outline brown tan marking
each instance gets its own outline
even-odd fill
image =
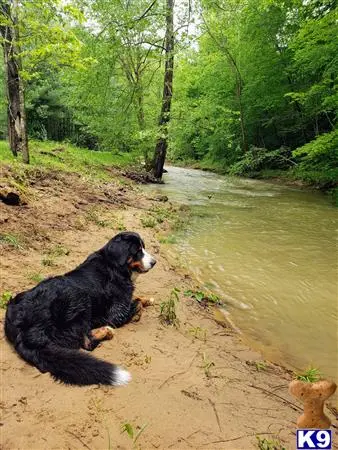
[[[141,272],[145,270],[144,269],[143,265],[141,261],[134,261],[129,264],[130,269],[134,269],[135,268],[140,270]]]
[[[91,334],[93,338],[100,341],[105,340],[111,340],[114,336],[115,333],[113,328],[112,328],[108,326],[103,326],[105,327],[102,327],[91,330]]]
[[[149,299],[144,297],[138,296],[132,300],[141,302],[142,306],[145,307],[152,306],[154,303],[154,299],[152,298]]]

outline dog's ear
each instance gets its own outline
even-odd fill
[[[117,265],[122,266],[126,265],[128,260],[132,254],[136,253],[137,249],[137,243],[133,241],[130,241],[130,239],[126,233],[121,233],[116,236],[108,243],[107,248],[107,254],[109,261],[113,262],[114,261]]]
[[[124,266],[127,262],[129,254],[129,249],[128,242],[124,240],[122,240],[120,236],[118,236],[110,241],[107,246],[107,255],[110,262],[114,262],[118,265],[120,266]]]

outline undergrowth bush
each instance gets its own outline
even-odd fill
[[[254,176],[260,171],[268,169],[288,169],[293,164],[291,150],[285,147],[270,151],[266,149],[252,146],[243,156],[242,159],[231,166],[229,172],[231,175],[244,176]]]
[[[338,129],[331,132],[321,135],[312,141],[294,151],[293,154],[298,163],[293,172],[294,176],[310,183],[315,184],[321,188],[333,188],[337,185],[338,179]]]

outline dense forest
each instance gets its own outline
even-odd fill
[[[6,106],[8,102],[8,63],[11,50],[18,69],[29,138],[40,140],[68,141],[78,146],[91,149],[142,155],[148,169],[154,166],[155,149],[168,144],[167,158],[178,164],[187,164],[242,176],[270,176],[274,173],[283,173],[326,188],[334,187],[337,180],[338,152],[338,133],[336,128],[338,53],[337,9],[335,0],[141,0],[84,0],[80,1],[34,0],[8,1],[0,0],[1,19],[0,26],[5,59],[1,72],[1,91],[0,134],[3,139],[8,135]]]

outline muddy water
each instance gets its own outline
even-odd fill
[[[182,255],[185,262],[203,284],[219,292],[226,301],[228,309],[234,321],[253,346],[262,350],[266,358],[287,364],[296,369],[302,369],[312,365],[321,369],[324,374],[336,378],[338,370],[337,353],[338,302],[337,293],[337,254],[336,241],[337,211],[323,195],[295,188],[285,187],[255,180],[235,179],[195,170],[169,167],[169,173],[164,176],[165,184],[157,189],[172,200],[191,205],[192,219],[184,233],[178,236],[176,247]]]

